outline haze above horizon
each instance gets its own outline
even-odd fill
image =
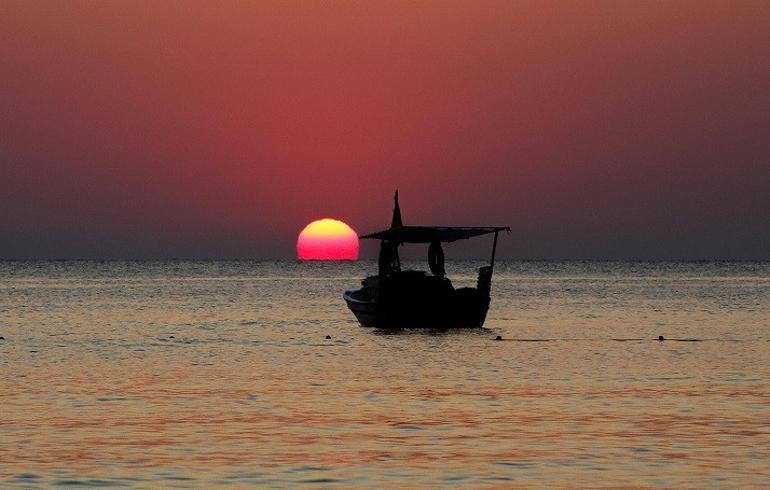
[[[766,2],[461,2],[377,2],[328,4],[169,2],[96,3],[3,1],[0,7],[0,259],[95,258],[293,258],[299,230],[314,219],[333,216],[363,233],[384,229],[390,222],[393,189],[399,188],[405,225],[508,225],[513,233],[501,237],[497,254],[502,259],[770,259],[770,3]],[[452,246],[447,258],[487,257],[489,244],[482,239]],[[361,257],[376,257],[376,244],[361,242]]]

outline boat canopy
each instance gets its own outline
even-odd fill
[[[385,230],[361,236],[360,239],[373,239],[384,240],[397,243],[423,243],[442,242],[447,243],[470,238],[491,233],[497,233],[504,230],[510,231],[510,227],[445,227],[423,226],[395,226]]]

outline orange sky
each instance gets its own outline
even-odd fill
[[[207,2],[115,2],[5,1],[0,4],[0,257],[257,257],[293,257],[297,233],[314,218],[336,217],[363,233],[389,224],[393,189],[400,188],[405,222],[414,224],[511,225],[514,234],[499,245],[502,258],[770,258],[770,2]]]

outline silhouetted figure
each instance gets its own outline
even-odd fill
[[[435,276],[443,278],[445,276],[444,257],[443,250],[439,241],[432,241],[428,250],[428,257],[430,270]]]
[[[496,341],[500,341],[504,340],[501,338],[503,337],[499,335],[495,338]]]
[[[378,259],[379,275],[381,277],[385,277],[400,271],[400,263],[395,243],[388,241],[383,241],[382,240]]]
[[[661,334],[658,338],[658,341],[664,341],[665,339]]]

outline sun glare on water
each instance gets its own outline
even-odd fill
[[[358,237],[355,231],[342,221],[327,218],[314,221],[309,224],[300,232],[297,242],[297,255],[300,260],[357,260],[359,249]]]

